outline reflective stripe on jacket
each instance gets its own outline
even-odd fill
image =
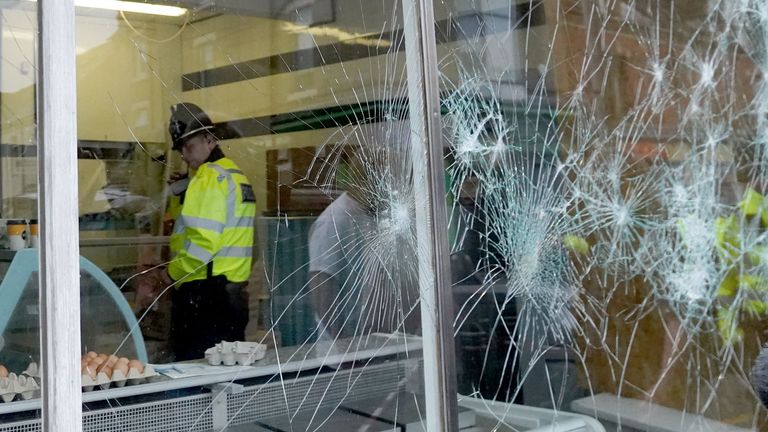
[[[168,267],[169,275],[175,280],[183,279],[183,283],[207,278],[207,264],[212,261],[212,276],[225,275],[230,282],[243,282],[248,280],[251,271],[254,234],[255,202],[251,186],[246,177],[231,159],[225,157],[212,162],[202,164],[191,179],[185,194],[180,216],[176,219],[170,241],[171,251],[174,257]]]
[[[182,195],[175,195],[171,194],[168,201],[167,213],[174,222],[173,227],[173,231],[170,236],[170,245],[171,256],[176,256],[179,250],[183,249],[184,240],[183,231],[183,224],[180,220],[181,210],[182,209],[181,198],[186,191],[185,189]]]

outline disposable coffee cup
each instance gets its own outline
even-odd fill
[[[27,225],[25,220],[9,220],[7,223],[7,233],[9,240],[9,245],[10,249],[16,251],[27,247]]]
[[[39,248],[39,230],[38,223],[36,219],[32,219],[29,223],[30,243],[31,248]]]

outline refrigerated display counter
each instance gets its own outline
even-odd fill
[[[38,280],[39,262],[37,249],[29,248],[16,251],[0,250],[0,260],[6,267],[0,287],[0,332],[2,336],[2,363],[11,371],[21,372],[31,362],[39,362],[40,355],[39,312],[39,295]],[[132,310],[124,295],[111,279],[87,258],[80,257],[81,338],[84,351],[104,352],[139,360],[143,363],[147,363],[147,353],[140,328]]]
[[[421,394],[421,339],[410,335],[378,334],[342,339],[333,344],[317,344],[269,349],[264,358],[248,366],[210,366],[204,360],[152,365],[159,374],[140,384],[83,392],[83,421],[85,431],[198,431],[221,430],[238,425],[250,424],[265,418],[317,409],[333,409],[343,402],[379,397],[385,394]],[[41,407],[39,398],[0,404],[0,431],[17,431],[38,430],[40,421],[35,415]]]

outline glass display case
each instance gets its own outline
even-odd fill
[[[80,287],[82,343],[85,351],[92,351],[136,359],[144,363],[148,361],[144,340],[134,313],[122,292],[106,274],[87,259],[80,257]],[[4,300],[0,309],[0,334],[4,342],[3,351],[4,365],[12,370],[22,371],[31,363],[40,363],[39,341],[40,337],[40,306],[38,281],[39,261],[36,249],[29,248],[16,251],[0,251],[0,259],[11,261],[2,275],[0,294]]]

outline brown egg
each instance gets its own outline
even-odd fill
[[[129,362],[129,359],[125,357],[121,357],[120,359],[119,357],[117,364],[126,364],[126,366]]]
[[[104,373],[107,377],[111,379],[113,372],[113,368],[104,364],[103,363],[96,371],[97,375],[99,373]]]
[[[81,374],[83,375],[87,375],[91,378],[95,380],[96,374],[95,368],[92,368],[86,365],[81,368]]]
[[[6,367],[2,365],[0,365],[0,378],[2,378],[7,377],[9,373]]]
[[[107,360],[106,363],[108,366],[112,367],[117,363],[118,359],[118,357],[114,355],[110,355]]]
[[[88,351],[85,356],[89,359],[95,358],[99,355],[97,353],[93,351]]]
[[[106,359],[100,358],[97,357],[89,361],[88,365],[93,365],[96,367],[101,365],[105,363],[106,361]]]
[[[128,363],[125,363],[119,362],[114,366],[113,371],[113,373],[117,373],[119,370],[122,374],[124,378],[127,376],[129,370]]]
[[[139,373],[143,373],[144,371],[144,365],[139,361],[135,359],[130,361],[128,365],[130,369],[136,369]]]
[[[105,362],[107,360],[109,356],[107,354],[101,353],[99,354],[98,354],[96,358],[104,359]]]

